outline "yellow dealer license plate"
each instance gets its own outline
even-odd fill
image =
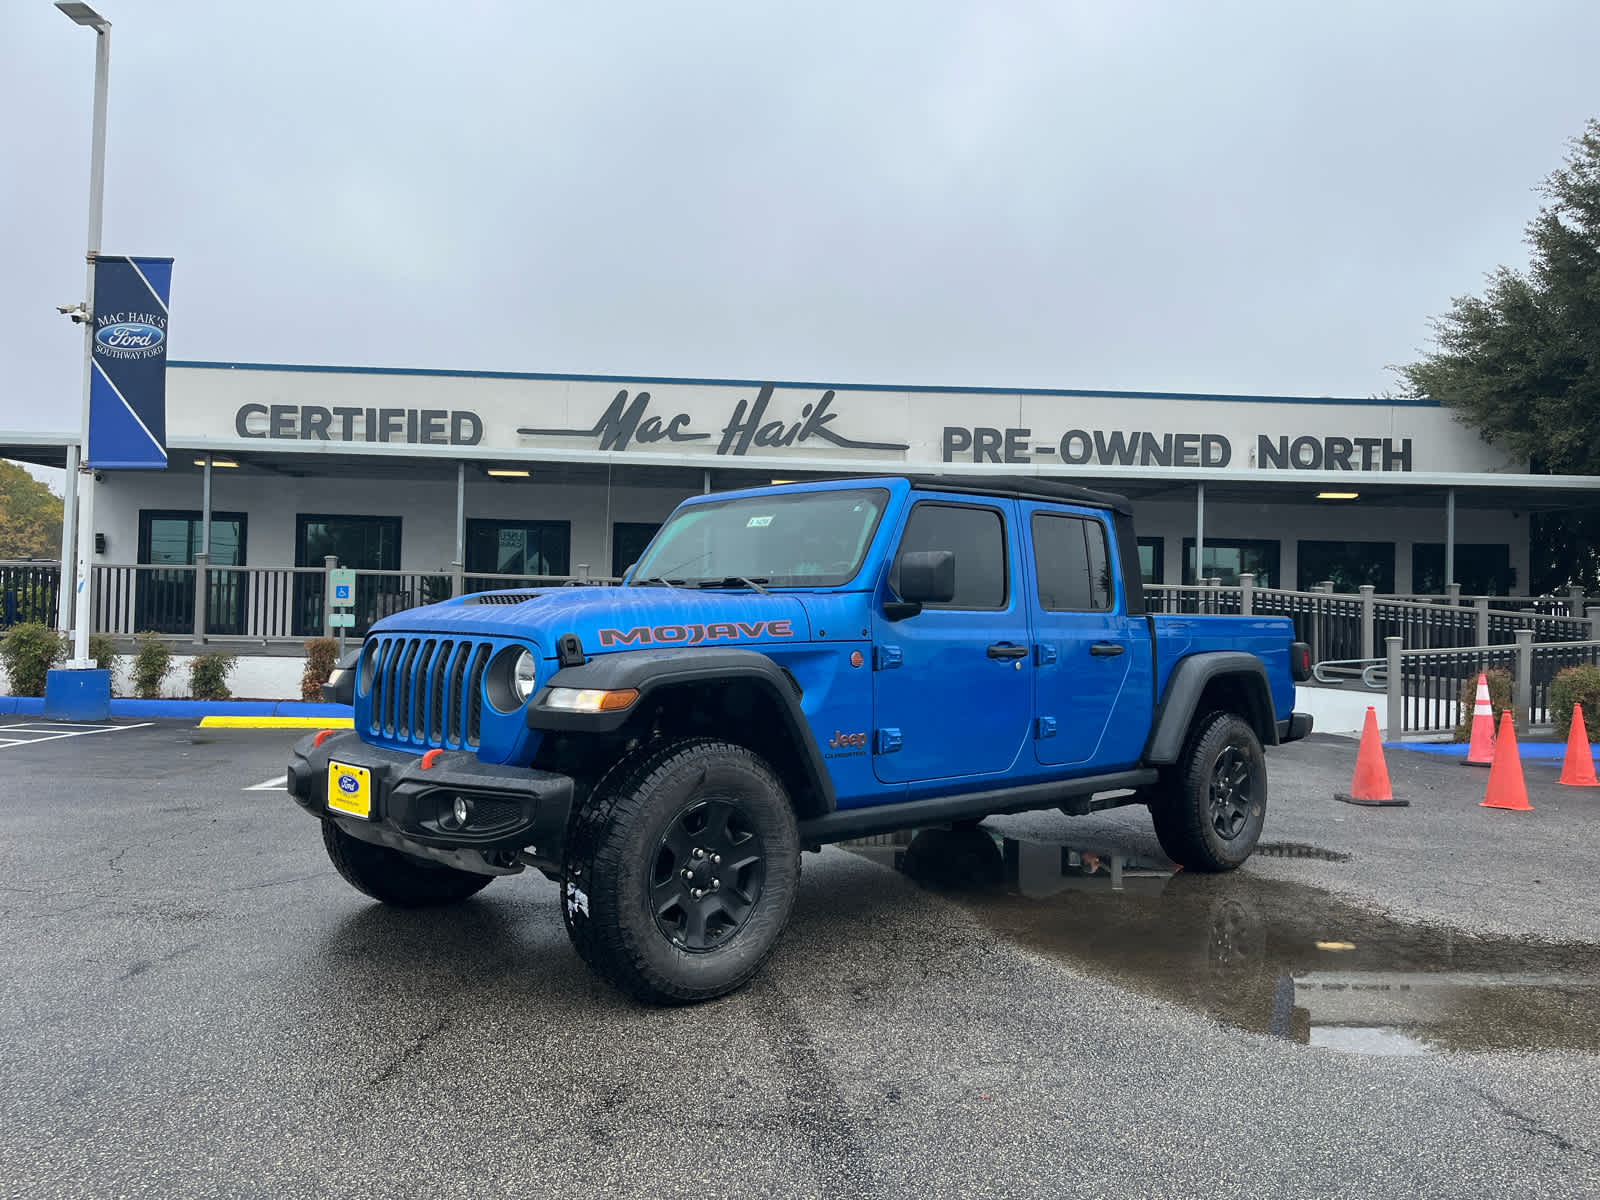
[[[330,761],[328,766],[327,805],[332,810],[366,819],[371,818],[371,776],[368,768]]]

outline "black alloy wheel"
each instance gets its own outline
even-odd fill
[[[1213,829],[1223,841],[1233,842],[1249,821],[1251,810],[1256,800],[1257,782],[1249,758],[1241,747],[1229,743],[1219,753],[1212,768],[1209,815]]]
[[[760,756],[742,746],[705,737],[648,743],[617,763],[596,784],[572,817],[561,875],[564,922],[575,950],[586,964],[616,987],[647,1003],[690,1004],[727,994],[749,981],[769,956],[787,924],[799,884],[800,846],[796,817],[782,780]]]
[[[657,926],[672,942],[694,953],[716,949],[745,924],[760,898],[766,874],[765,848],[752,823],[730,799],[708,798],[691,805],[674,817],[659,841],[650,880],[651,902]]]
[[[1177,762],[1164,770],[1162,780],[1151,792],[1149,803],[1155,831],[1165,854],[1189,870],[1213,872],[1232,870],[1245,861],[1253,851],[1264,826],[1267,791],[1266,765],[1261,745],[1250,724],[1232,712],[1215,712],[1197,717]]]

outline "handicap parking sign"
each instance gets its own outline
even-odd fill
[[[331,605],[336,606],[352,606],[354,602],[355,570],[346,568],[331,570],[329,581],[331,596]]]

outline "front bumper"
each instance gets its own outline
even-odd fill
[[[568,776],[534,769],[483,763],[471,752],[445,751],[424,771],[420,755],[368,745],[353,732],[335,734],[314,747],[314,734],[299,741],[288,766],[287,788],[297,804],[320,819],[332,821],[353,837],[463,869],[488,874],[513,874],[528,864],[550,872],[559,870],[573,797],[573,780]],[[365,819],[331,810],[327,804],[329,761],[369,770],[371,779],[371,818]],[[470,810],[466,824],[456,825],[451,811],[457,796],[466,799]]]

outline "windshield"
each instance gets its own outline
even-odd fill
[[[690,584],[727,581],[730,587],[746,582],[783,587],[825,587],[842,585],[856,574],[890,495],[884,488],[762,495],[696,504],[677,513],[661,529],[632,574],[635,581],[659,579]]]

